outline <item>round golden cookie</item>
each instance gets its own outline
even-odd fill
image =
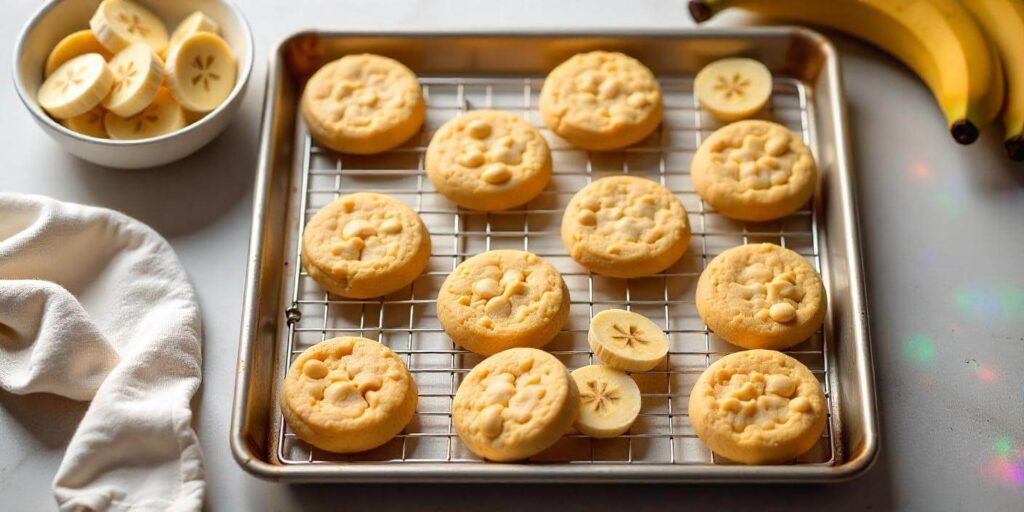
[[[339,152],[361,154],[379,153],[396,147],[417,133],[424,120],[426,109],[420,86],[414,73],[398,61],[378,55],[362,54],[346,56],[324,65],[307,82],[301,101],[301,110],[313,137],[320,143]]]
[[[691,233],[685,208],[668,189],[650,180],[631,176],[614,176],[600,179],[588,185],[575,194],[566,208],[561,225],[561,237],[565,247],[574,260],[594,273],[619,278],[628,278],[654,274],[666,269],[681,257],[688,247]]]
[[[494,461],[513,461],[530,457],[550,447],[572,426],[578,414],[580,397],[576,384],[563,364],[549,353],[533,348],[512,348],[487,358],[466,375],[458,389],[452,404],[453,424],[463,443],[475,454]]]
[[[739,246],[728,250],[715,257],[699,277],[696,293],[696,304],[698,312],[711,331],[732,344],[746,348],[784,349],[805,341],[821,327],[826,311],[826,297],[824,287],[817,271],[801,256],[795,252],[773,244],[764,243]]]
[[[546,142],[537,129],[526,119],[507,112],[492,110],[470,111],[445,123],[434,135],[427,150],[425,164],[426,173],[436,189],[451,201],[463,207],[488,211],[502,210],[525,204],[540,194],[550,179],[552,171],[551,155]]]
[[[727,355],[706,369],[691,390],[688,408],[690,421],[696,434],[714,452],[731,460],[748,464],[775,464],[789,461],[808,451],[817,443],[826,426],[826,400],[820,384],[810,370],[796,359],[773,350],[748,350]]]
[[[476,255],[459,264],[443,283],[437,298],[437,317],[442,327],[455,344],[480,355],[489,355],[514,347],[541,347],[550,341],[561,329],[569,315],[570,303],[569,291],[560,274],[552,265],[533,253],[515,250],[495,250]]]
[[[360,192],[340,197],[317,212],[305,227],[302,240],[302,262],[309,275],[330,292],[340,296],[361,299],[386,295],[407,286],[420,275],[428,263],[431,248],[429,235],[422,221],[416,212],[400,201],[381,194]]]
[[[801,138],[780,124],[759,120],[747,120],[730,124],[717,130],[700,145],[691,162],[691,176],[696,190],[702,199],[725,216],[745,221],[763,221],[780,218],[795,212],[813,196],[817,179],[817,170],[813,156]]]
[[[546,125],[555,133],[575,145],[586,149],[597,150],[618,149],[640,141],[653,132],[661,121],[663,111],[661,89],[653,73],[636,59],[617,52],[594,51],[575,55],[552,70],[545,80],[540,97],[540,113]]]
[[[284,382],[281,394],[281,409],[286,422],[299,437],[315,447],[332,452],[347,453],[369,450],[382,445],[399,433],[413,417],[417,404],[417,386],[402,360],[388,348],[378,342],[359,337],[340,337],[321,342],[304,351],[291,365]]]

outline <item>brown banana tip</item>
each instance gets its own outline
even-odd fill
[[[695,22],[700,23],[704,22],[710,19],[712,16],[711,8],[704,2],[699,0],[691,0],[688,4],[688,8],[691,15]]]
[[[1017,135],[1010,138],[1005,141],[1005,148],[1010,159],[1017,161],[1024,161],[1024,135]]]
[[[975,142],[979,135],[979,130],[971,121],[964,119],[955,121],[951,126],[950,130],[953,137],[958,143],[966,145]]]

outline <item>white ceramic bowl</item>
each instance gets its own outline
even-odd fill
[[[23,27],[14,50],[13,75],[16,90],[23,103],[43,130],[67,151],[85,160],[104,166],[120,168],[142,168],[158,166],[180,159],[200,149],[224,130],[240,106],[250,77],[254,59],[254,43],[250,27],[238,7],[229,0],[133,0],[152,10],[163,19],[170,33],[184,17],[200,9],[221,26],[221,33],[236,55],[239,68],[235,86],[225,102],[200,120],[178,131],[159,137],[134,141],[118,141],[91,137],[71,131],[45,113],[37,103],[36,95],[43,78],[44,62],[52,49],[65,35],[89,27],[88,22],[101,0],[48,0]]]

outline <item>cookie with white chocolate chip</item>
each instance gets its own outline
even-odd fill
[[[575,55],[552,70],[545,80],[540,96],[540,113],[546,125],[555,133],[575,145],[589,150],[609,150],[622,148],[642,140],[655,130],[662,118],[663,110],[661,89],[653,73],[636,59],[618,52],[593,51]]]
[[[479,363],[464,378],[457,391],[452,404],[453,425],[463,443],[474,453],[494,461],[513,461],[530,457],[553,445],[573,424],[578,414],[580,395],[575,382],[563,364],[549,353],[533,348],[513,348],[496,354]]]
[[[414,73],[398,61],[378,55],[362,54],[346,56],[324,65],[307,82],[301,100],[301,111],[311,134],[319,143],[339,152],[359,154],[379,153],[396,147],[417,133],[425,118],[426,108],[421,89]]]
[[[760,120],[747,120],[730,124],[717,130],[701,144],[691,163],[691,175],[695,189],[702,199],[717,211],[731,218],[749,221],[764,221],[780,218],[795,212],[811,198],[814,192],[817,178],[817,168],[811,152],[797,135],[779,124]]]
[[[515,250],[494,250],[477,255],[459,264],[443,283],[437,298],[437,317],[442,327],[455,344],[480,355],[489,355],[514,347],[541,347],[550,341],[560,330],[568,318],[570,303],[568,290],[559,272],[549,263],[533,253]]]
[[[481,110],[469,112],[445,123],[434,135],[426,152],[425,169],[428,177],[438,191],[448,199],[463,207],[487,211],[502,210],[525,204],[540,194],[550,179],[552,171],[551,156],[546,142],[537,129],[523,117],[497,110]]]
[[[565,247],[574,260],[592,272],[612,277],[628,278],[654,274],[666,269],[682,256],[688,248],[691,234],[685,208],[669,190],[653,181],[633,176],[613,176],[597,180],[577,192],[566,207],[561,226],[561,237]]]
[[[340,337],[321,342],[304,351],[292,364],[285,379],[281,394],[281,409],[286,422],[299,437],[312,445],[324,450],[341,453],[359,452],[376,448],[400,433],[413,417],[417,404],[417,386],[406,366],[396,354],[378,342],[358,337]]]
[[[340,197],[317,212],[304,228],[302,242],[302,263],[309,275],[328,291],[339,296],[359,299],[382,296],[405,287],[419,276],[428,263],[431,248],[429,235],[422,221],[415,211],[400,201],[381,194],[360,192]]]
[[[738,246],[721,253],[710,262],[699,278],[696,293],[696,304],[698,312],[711,331],[728,342],[744,348],[784,349],[805,341],[821,327],[826,311],[826,295],[820,276],[810,263],[796,252],[773,244],[764,243]]]
[[[689,418],[696,434],[715,453],[737,462],[748,464],[776,464],[788,462],[811,449],[818,441],[826,426],[826,401],[821,385],[810,370],[794,358],[773,350],[751,350],[730,354],[709,366],[699,378],[690,393],[688,407]]]

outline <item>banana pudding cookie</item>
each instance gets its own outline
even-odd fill
[[[332,452],[347,453],[369,450],[382,445],[399,433],[413,417],[417,404],[417,386],[406,366],[396,354],[380,343],[362,337],[340,337],[321,342],[304,351],[292,364],[285,379],[281,394],[281,409],[286,422],[298,436],[313,446]]]
[[[526,119],[507,112],[492,110],[470,111],[447,122],[434,134],[427,151],[425,165],[427,175],[437,190],[448,199],[463,207],[487,211],[502,210],[525,204],[540,194],[550,179],[552,171],[551,155],[546,142],[537,129]]]
[[[691,165],[691,176],[696,190],[702,199],[723,215],[740,220],[761,221],[776,219],[791,214],[807,203],[814,193],[817,177],[817,168],[811,152],[799,137],[783,126],[768,121],[748,120],[730,124],[717,130],[702,143],[693,158]]]
[[[617,52],[594,51],[576,55],[556,67],[546,78],[540,96],[540,112],[545,124],[555,133],[576,146],[593,150],[608,150],[621,148],[640,141],[653,132],[661,121],[663,109],[661,89],[653,73],[636,59]]]
[[[735,461],[748,464],[775,464],[787,462],[810,450],[817,442],[826,427],[826,400],[820,384],[810,370],[794,358],[773,350],[750,350],[727,355],[707,368],[691,390],[688,407],[689,418],[696,434],[715,453]]]
[[[696,293],[696,306],[701,317],[713,332],[730,343],[745,348],[785,349],[806,340],[821,327],[826,311],[826,295],[819,273],[801,256],[795,252],[773,244],[747,244],[730,249],[714,258],[699,277]]]
[[[437,298],[437,317],[442,327],[455,344],[480,355],[490,355],[512,347],[539,347],[549,342],[561,329],[568,317],[570,305],[569,292],[559,272],[549,263],[533,253],[515,250],[497,250],[483,253],[463,261],[444,281]]]
[[[317,212],[305,227],[302,240],[302,262],[309,275],[330,292],[340,296],[359,299],[382,296],[405,287],[419,276],[428,263],[431,248],[429,234],[417,213],[402,202],[381,194],[360,192],[340,197]]]
[[[346,56],[325,65],[312,76],[306,85],[301,100],[301,110],[311,133],[318,142],[339,152],[361,154],[379,153],[396,147],[417,133],[424,120],[426,109],[420,86],[414,73],[398,61],[378,55],[362,54]]]
[[[488,357],[467,374],[457,391],[452,404],[453,425],[463,443],[475,454],[494,461],[513,461],[530,457],[553,445],[574,424],[579,408],[579,394],[576,384],[563,364],[549,353],[533,348],[513,348]]]
[[[686,211],[677,198],[666,188],[650,180],[629,176],[614,176],[600,179],[588,185],[575,194],[566,207],[561,226],[561,235],[564,246],[575,261],[593,272],[611,277],[628,278],[654,274],[666,269],[681,257],[688,247],[691,235]]]

